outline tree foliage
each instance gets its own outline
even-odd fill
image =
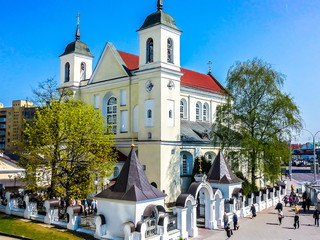
[[[222,148],[226,149],[232,156],[231,162],[237,164],[245,164],[248,173],[251,177],[252,191],[255,187],[255,182],[259,175],[263,175],[268,180],[276,180],[280,174],[280,164],[289,160],[290,150],[287,142],[291,137],[293,131],[300,131],[302,124],[299,109],[294,103],[292,97],[281,91],[286,76],[274,70],[271,65],[258,59],[253,59],[246,62],[238,62],[233,66],[229,70],[226,81],[226,88],[229,93],[226,104],[217,107],[216,120],[212,127],[212,134],[214,137],[214,145],[218,142],[222,143]]]
[[[80,101],[76,101],[72,99],[61,101],[57,99],[50,100],[50,104],[37,110],[35,114],[36,119],[32,124],[28,124],[24,132],[26,139],[22,144],[24,154],[20,164],[26,171],[24,180],[28,189],[35,190],[42,185],[49,185],[49,197],[58,196],[66,196],[66,200],[73,198],[82,198],[95,189],[94,180],[97,179],[103,180],[112,173],[113,167],[116,161],[116,154],[112,148],[114,143],[113,136],[110,126],[106,126],[105,121],[99,111],[90,106],[82,104]]]
[[[192,172],[192,181],[194,181],[194,176],[199,173],[200,173],[200,163],[199,161],[201,157],[202,162],[201,163],[202,173],[208,174],[206,173],[208,173],[210,169],[212,164],[211,163],[211,162],[207,160],[204,156],[199,157],[196,158],[194,162],[194,166]]]

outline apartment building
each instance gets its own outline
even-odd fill
[[[0,102],[0,150],[9,151],[14,150],[14,143],[22,140],[23,135],[23,131],[25,127],[25,121],[29,122],[33,120],[36,109],[32,102],[28,101],[20,100],[14,100],[11,107],[5,107]]]

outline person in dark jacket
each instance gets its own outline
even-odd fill
[[[306,205],[306,200],[304,199],[302,203],[303,212],[305,213],[306,211],[307,203]]]
[[[238,223],[238,217],[235,211],[233,214],[234,229],[235,230],[237,230],[239,228]]]
[[[315,226],[316,224],[318,228],[319,226],[319,215],[320,213],[318,209],[317,208],[314,212],[313,217],[315,220]]]
[[[253,203],[250,209],[250,210],[252,213],[252,218],[255,217],[256,217],[256,209],[254,205]]]
[[[309,211],[311,203],[311,201],[309,197],[307,197],[306,201],[307,207],[308,212]]]
[[[281,210],[282,211],[283,210],[283,206],[281,202],[279,201],[277,204],[275,209],[277,210]]]
[[[233,233],[231,227],[230,229],[230,224],[228,223],[226,228],[225,228],[227,235],[228,238],[230,238]]]
[[[296,230],[297,226],[299,229],[299,215],[298,214],[300,213],[296,213],[294,217],[294,227]]]

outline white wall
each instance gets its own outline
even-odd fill
[[[138,221],[140,221],[143,213],[146,207],[151,204],[164,206],[164,198],[160,199],[152,200],[141,202],[124,201],[120,200],[110,199],[97,198],[98,204],[98,210],[97,214],[104,214],[106,221],[106,226],[107,236],[118,237],[124,237],[123,227],[123,223],[131,221],[136,225]]]

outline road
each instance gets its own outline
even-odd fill
[[[314,207],[312,206],[309,212],[300,214],[300,228],[295,230],[293,224],[294,209],[289,207],[284,207],[284,213],[285,217],[281,226],[278,225],[277,213],[274,207],[270,208],[258,213],[256,218],[252,219],[249,217],[239,219],[240,229],[235,231],[231,238],[237,240],[262,240],[266,239],[279,240],[318,240],[320,239],[320,226],[319,228],[314,225],[313,213]],[[215,230],[199,229],[199,236],[195,238],[191,238],[192,240],[227,239],[226,232],[222,229]],[[292,182],[288,182],[289,189],[292,183],[296,187],[298,181],[293,180]],[[229,225],[233,226],[233,222]]]

